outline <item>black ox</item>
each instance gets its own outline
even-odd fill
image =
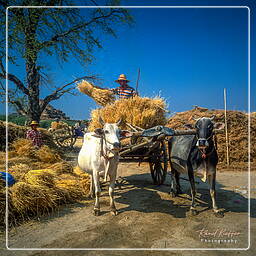
[[[216,183],[216,168],[218,161],[218,157],[213,137],[214,137],[214,130],[223,129],[224,125],[223,123],[212,123],[214,117],[210,118],[202,117],[204,118],[197,119],[194,127],[191,125],[186,125],[186,127],[196,129],[196,135],[173,136],[168,142],[169,156],[172,176],[171,195],[176,196],[181,193],[181,189],[179,179],[180,174],[184,173],[188,175],[191,187],[192,201],[190,209],[192,215],[198,214],[195,208],[195,199],[196,193],[194,177],[195,175],[201,177],[203,181],[209,180],[208,181],[210,188],[210,192],[214,214],[218,217],[223,217],[223,214],[218,209],[216,202],[215,181]]]

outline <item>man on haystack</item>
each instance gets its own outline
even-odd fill
[[[33,145],[37,148],[40,148],[42,145],[43,144],[41,132],[37,130],[37,129],[39,125],[39,123],[35,121],[32,121],[30,125],[31,127],[31,129],[27,131],[26,136],[27,139],[32,141]]]
[[[119,96],[119,99],[126,99],[134,97],[138,93],[133,88],[128,85],[129,80],[127,80],[125,75],[123,74],[121,74],[117,80],[114,82],[117,82],[120,86],[112,90],[115,94]]]

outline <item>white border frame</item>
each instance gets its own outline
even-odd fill
[[[249,249],[251,244],[250,221],[250,192],[251,188],[250,171],[251,164],[250,163],[250,126],[251,120],[250,115],[251,111],[250,94],[250,41],[250,8],[247,6],[10,6],[6,8],[6,170],[8,173],[8,10],[12,8],[125,8],[130,9],[153,8],[157,9],[164,8],[198,8],[202,9],[215,8],[228,8],[232,9],[233,8],[242,9],[246,8],[248,11],[248,247],[244,248],[10,248],[8,245],[8,192],[8,185],[6,189],[6,248],[11,251],[77,251],[140,251],[195,251],[199,250],[210,251],[245,251]],[[7,179],[5,184],[7,185]]]

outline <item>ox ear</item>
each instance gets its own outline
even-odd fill
[[[117,126],[119,126],[122,122],[122,118],[121,118],[116,122]]]
[[[123,137],[130,137],[134,134],[133,133],[127,130],[121,130],[120,132],[120,136]]]
[[[99,135],[103,135],[103,129],[99,128],[98,128],[94,130],[95,134]]]
[[[99,119],[99,123],[103,126],[105,125],[105,123],[100,115]]]
[[[184,124],[184,127],[188,129],[194,129],[194,126],[191,124]]]
[[[223,122],[219,122],[214,124],[214,129],[216,130],[220,130],[224,129],[225,125]]]

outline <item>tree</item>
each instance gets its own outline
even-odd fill
[[[57,6],[72,5],[71,1],[57,0],[28,0],[8,1],[8,5],[5,1],[0,1],[0,10],[2,15],[8,6],[23,6],[23,8],[11,7],[8,8],[8,22],[9,62],[13,64],[17,63],[17,56],[21,56],[24,60],[25,64],[25,72],[26,76],[24,81],[15,74],[7,73],[3,64],[3,60],[5,55],[5,49],[0,49],[0,79],[8,78],[12,85],[9,89],[8,101],[15,106],[19,113],[25,113],[30,119],[39,121],[42,113],[48,103],[61,97],[67,93],[73,93],[74,88],[73,84],[80,79],[95,79],[95,76],[90,75],[84,76],[74,80],[67,84],[57,87],[47,96],[40,100],[40,95],[41,87],[44,83],[45,79],[44,71],[46,67],[40,63],[40,56],[56,56],[60,65],[66,62],[72,58],[76,58],[81,64],[93,62],[93,51],[97,48],[102,48],[100,37],[101,33],[106,33],[116,37],[116,29],[122,24],[132,24],[133,20],[128,11],[122,8],[92,8],[88,9],[70,8],[47,8],[47,6]],[[1,16],[1,43],[4,44],[5,38],[5,14]],[[106,0],[105,6],[117,6],[119,1],[110,2]],[[0,90],[3,97],[4,91],[4,87],[2,82]],[[86,4],[97,4],[94,0],[90,0]],[[25,6],[37,6],[42,8],[26,8]]]

